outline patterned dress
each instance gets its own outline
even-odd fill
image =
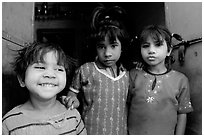
[[[126,103],[128,88],[128,83],[129,79],[128,75],[125,70],[120,70],[120,74],[115,79],[97,67],[96,62],[90,62],[81,66],[76,73],[72,85],[70,89],[74,92],[78,93],[79,92],[83,92],[84,96],[82,117],[84,120],[85,126],[87,130],[87,134],[91,134],[92,135],[96,134],[101,135],[120,135],[127,134],[127,116]]]
[[[64,112],[55,116],[45,119],[38,119],[32,118],[26,114],[24,110],[20,107],[22,106],[20,105],[16,107],[15,107],[4,116],[2,122],[3,122],[2,127],[2,134],[5,135],[55,135],[85,135],[87,134],[82,120],[79,113],[76,109],[72,110],[67,110]]]
[[[191,104],[190,100],[189,85],[187,77],[183,74],[179,72],[172,70],[163,74],[157,75],[152,74],[148,73],[143,70],[138,70],[134,69],[130,71],[130,91],[128,96],[128,100],[130,100],[130,107],[128,121],[128,128],[129,134],[144,135],[157,135],[161,134],[168,135],[173,135],[174,133],[177,122],[177,115],[191,112],[193,110]]]

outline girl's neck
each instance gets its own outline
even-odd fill
[[[53,108],[56,104],[57,102],[56,98],[54,98],[50,100],[44,101],[36,100],[31,98],[29,102],[30,102],[30,104],[33,108],[33,109],[41,111],[45,111],[44,110]]]
[[[112,74],[110,75],[114,77],[114,78],[118,76],[119,74],[118,75],[119,71],[117,65],[110,66],[108,67],[104,65],[98,60],[97,59],[96,64],[99,69],[103,69],[110,72]]]
[[[101,69],[105,69],[111,67],[114,69],[118,68],[117,67],[116,64],[112,66],[106,66],[97,59],[95,62],[98,68]]]
[[[34,118],[39,118],[41,119],[54,116],[55,115],[59,114],[65,111],[66,108],[62,106],[60,102],[55,99],[57,98],[53,99],[52,99],[48,101],[42,101],[31,99],[26,103],[25,102],[24,109],[25,111],[28,116],[32,116]]]
[[[162,74],[166,72],[167,72],[167,68],[164,66],[158,66],[160,67],[156,66],[149,66],[148,69],[149,72],[153,74]]]

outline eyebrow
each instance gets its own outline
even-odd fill
[[[145,41],[140,44],[149,44],[150,42]]]
[[[114,41],[111,43],[120,43],[118,41]]]

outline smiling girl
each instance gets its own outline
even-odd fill
[[[10,111],[3,117],[2,132],[3,134],[18,135],[37,135],[35,134],[43,135],[47,135],[70,134],[74,135],[79,134],[86,134],[86,130],[82,121],[79,113],[76,109],[68,110],[58,101],[56,99],[57,94],[61,92],[65,88],[66,84],[66,76],[69,75],[69,70],[71,66],[71,63],[61,48],[57,44],[49,43],[40,43],[34,42],[34,43],[19,50],[18,55],[15,60],[14,64],[14,69],[16,73],[21,87],[26,87],[29,93],[29,100],[23,104],[17,106]]]

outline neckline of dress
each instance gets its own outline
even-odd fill
[[[94,66],[96,69],[98,71],[107,77],[113,80],[114,81],[118,80],[125,75],[126,71],[124,71],[120,74],[118,75],[120,76],[115,77],[115,78],[107,74],[99,69],[95,62],[93,62]],[[121,71],[121,70],[120,69],[120,71]]]
[[[147,70],[144,70],[145,72],[151,75],[155,76],[159,76],[164,75],[170,72],[171,70],[172,69],[167,69],[164,73],[156,74],[151,72]]]

